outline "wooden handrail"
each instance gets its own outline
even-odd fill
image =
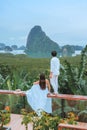
[[[76,95],[64,94],[54,94],[50,93],[46,96],[49,98],[57,98],[69,100],[87,100],[87,96],[80,95]]]
[[[58,130],[63,130],[63,128],[67,129],[66,128],[68,129],[79,130],[87,130],[87,123],[81,122],[77,122],[77,124],[68,124],[60,123],[58,126]]]
[[[19,91],[7,90],[0,90],[0,94],[7,94],[20,95],[25,96],[25,94],[26,96],[25,91]]]
[[[47,96],[49,98],[57,98],[69,100],[87,100],[87,96],[81,95],[77,95],[63,94],[58,94],[48,93]],[[9,94],[18,95],[25,96],[25,94],[26,96],[25,91],[21,91],[7,90],[0,90],[0,94]]]

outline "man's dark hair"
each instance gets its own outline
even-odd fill
[[[52,51],[51,54],[53,57],[57,56],[57,52],[56,51]]]

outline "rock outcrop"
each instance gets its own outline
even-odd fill
[[[45,33],[46,32],[43,32],[41,27],[39,26],[34,26],[31,30],[28,36],[26,46],[26,51],[24,51],[28,54],[30,55],[28,56],[35,57],[50,57],[51,55],[51,51],[56,50],[59,54],[60,52],[60,48],[58,44],[50,39]]]

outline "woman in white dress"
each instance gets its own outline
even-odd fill
[[[32,109],[36,112],[38,112],[38,110],[47,112],[48,113],[52,113],[52,99],[47,97],[47,95],[50,91],[51,87],[50,86],[49,80],[45,79],[45,75],[43,74],[41,74],[40,77],[41,78],[37,81],[33,83],[33,85],[30,90],[26,91],[26,94],[27,100]]]

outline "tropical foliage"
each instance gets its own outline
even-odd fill
[[[5,110],[0,110],[0,130],[3,130],[3,126],[10,122],[10,108],[11,107],[7,106],[3,109]]]
[[[26,129],[27,130],[28,130],[28,124],[31,123],[33,124],[33,129],[36,130],[57,130],[58,129],[58,125],[59,123],[63,123],[67,124],[65,123],[70,124],[77,124],[78,118],[77,114],[76,114],[73,112],[68,112],[66,118],[61,118],[60,116],[56,115],[47,114],[46,112],[42,111],[41,110],[41,113],[39,109],[36,114],[35,112],[31,112],[29,113],[23,109],[22,110],[22,116],[23,114],[22,118],[22,122],[21,123],[25,125]],[[37,113],[38,113],[38,111],[39,111],[39,116],[38,115]]]
[[[87,59],[86,61],[87,57],[87,45],[82,52],[81,55],[81,60],[79,66],[76,67],[71,64],[66,60],[64,62],[64,66],[62,66],[61,71],[61,73],[59,79],[59,83],[61,87],[60,88],[60,93],[74,94],[83,95],[87,95],[87,86],[86,88],[87,80],[86,74],[87,64]]]
[[[60,118],[58,115],[53,116],[49,114],[48,114],[43,111],[40,112],[39,116],[38,117],[37,113],[33,112],[30,113],[26,112],[23,108],[22,112],[23,116],[22,124],[24,124],[26,128],[26,130],[28,130],[28,123],[33,123],[33,129],[36,130],[52,130],[50,129],[55,130],[57,130],[57,128]]]
[[[39,74],[42,72],[45,72],[47,78],[49,79],[49,69],[50,59],[48,58],[39,58],[37,59],[28,57],[27,55],[17,55],[15,56],[11,54],[0,54],[0,89],[6,89],[11,90],[20,89],[24,91],[30,89],[34,81],[35,81],[39,78]],[[87,47],[85,47],[82,52],[81,55],[82,56],[70,57],[64,57],[60,58],[61,66],[59,80],[59,87],[60,85],[59,92],[62,93],[75,94],[86,95],[87,93],[87,86],[86,88],[87,80],[87,61],[86,63],[87,55]],[[20,113],[20,109],[24,107],[30,108],[28,107],[27,106],[26,98],[24,97],[15,96],[9,95],[0,95],[0,102],[4,104],[8,103],[9,102],[10,107],[11,105],[11,111],[15,113]],[[54,108],[54,110],[58,108],[57,114],[60,114],[61,112],[61,101],[55,101],[53,99],[53,107],[55,103],[58,106]],[[84,105],[85,104],[81,105],[80,104],[79,102],[78,107],[76,110],[78,109],[83,111],[86,108],[81,109]],[[66,112],[68,111],[72,108],[65,108]],[[8,99],[9,101],[6,100]]]
[[[60,120],[60,123],[71,124],[77,124],[78,118],[78,116],[73,112],[68,112],[67,115],[67,117],[63,119]]]

